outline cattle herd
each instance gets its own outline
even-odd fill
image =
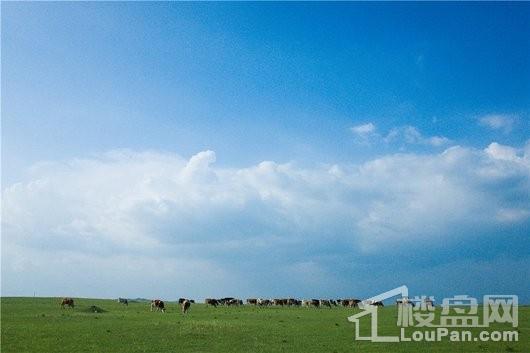
[[[361,301],[361,300],[352,298],[348,299],[307,299],[301,300],[293,298],[261,299],[263,298],[249,298],[244,302],[249,305],[264,307],[272,306],[291,307],[326,307],[330,308],[339,306],[351,308],[356,308]],[[216,307],[221,305],[228,306],[238,306],[244,304],[243,300],[229,297],[227,298],[216,299],[210,298],[205,299],[205,304]],[[383,306],[383,302],[372,302],[367,304],[379,306]]]
[[[205,299],[204,303],[208,306],[236,306],[247,305],[263,307],[275,306],[286,307],[313,307],[317,308],[324,307],[330,308],[335,307],[357,308],[361,300],[352,298],[346,299],[307,299],[301,300],[293,298],[261,299],[263,298],[248,298],[244,303],[241,299],[230,297],[217,299],[211,298]],[[155,299],[150,302],[151,311],[165,312],[165,302],[159,299]],[[192,303],[196,303],[193,299],[179,298],[178,302],[181,307],[182,313],[187,313]],[[74,308],[74,299],[66,297],[62,299],[61,306],[63,309],[66,307]],[[362,302],[365,304],[377,306],[384,306],[380,300],[376,302]],[[128,299],[122,298],[118,298],[118,302],[127,306],[129,303]]]

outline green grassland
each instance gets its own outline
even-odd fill
[[[185,315],[181,314],[177,303],[167,303],[167,313],[150,312],[149,303],[132,303],[127,307],[112,300],[90,299],[76,299],[76,309],[60,309],[58,298],[1,298],[1,349],[2,353],[15,352],[184,352],[300,352],[306,353],[347,352],[530,352],[530,307],[519,307],[519,338],[518,342],[421,342],[375,343],[364,341],[354,341],[354,324],[347,321],[347,317],[360,309],[334,308],[330,309],[275,307],[260,308],[251,306],[214,308],[199,304],[192,305],[190,312]],[[396,333],[397,310],[395,305],[379,309],[379,335]],[[511,325],[495,324],[494,330],[512,330]],[[106,311],[101,313],[95,313],[88,310],[91,306],[96,306]]]

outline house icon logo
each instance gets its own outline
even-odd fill
[[[378,336],[378,306],[373,304],[397,296],[408,297],[408,287],[404,285],[367,299],[359,303],[359,307],[362,311],[354,315],[348,317],[348,321],[355,323],[355,340],[368,340],[374,342],[400,342],[399,336]],[[360,318],[368,315],[371,315],[371,332],[370,336],[360,336]]]

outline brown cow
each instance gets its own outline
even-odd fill
[[[181,309],[183,314],[186,314],[189,309],[191,305],[191,303],[188,299],[184,300],[181,304]]]
[[[65,306],[65,305],[71,308],[74,308],[74,300],[71,298],[66,297],[62,299],[61,306],[64,310]]]
[[[159,299],[157,299],[151,301],[151,311],[156,308],[156,311],[161,311],[163,314],[165,311],[165,305],[163,301]]]

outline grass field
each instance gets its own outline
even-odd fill
[[[346,320],[355,310],[343,308],[324,309],[306,308],[292,308],[222,307],[214,308],[199,304],[193,305],[188,315],[182,315],[176,303],[167,303],[167,313],[150,312],[148,303],[132,303],[127,307],[112,300],[88,299],[76,299],[76,309],[60,309],[58,298],[1,298],[1,349],[2,353],[15,352],[188,352],[301,352],[305,353],[348,352],[530,352],[530,307],[519,307],[519,342],[430,342],[373,343],[353,340],[354,325]],[[380,334],[396,332],[397,309],[394,305],[379,310]],[[93,305],[103,309],[105,313],[91,313],[86,310]],[[511,326],[497,323],[495,330],[511,330]]]

